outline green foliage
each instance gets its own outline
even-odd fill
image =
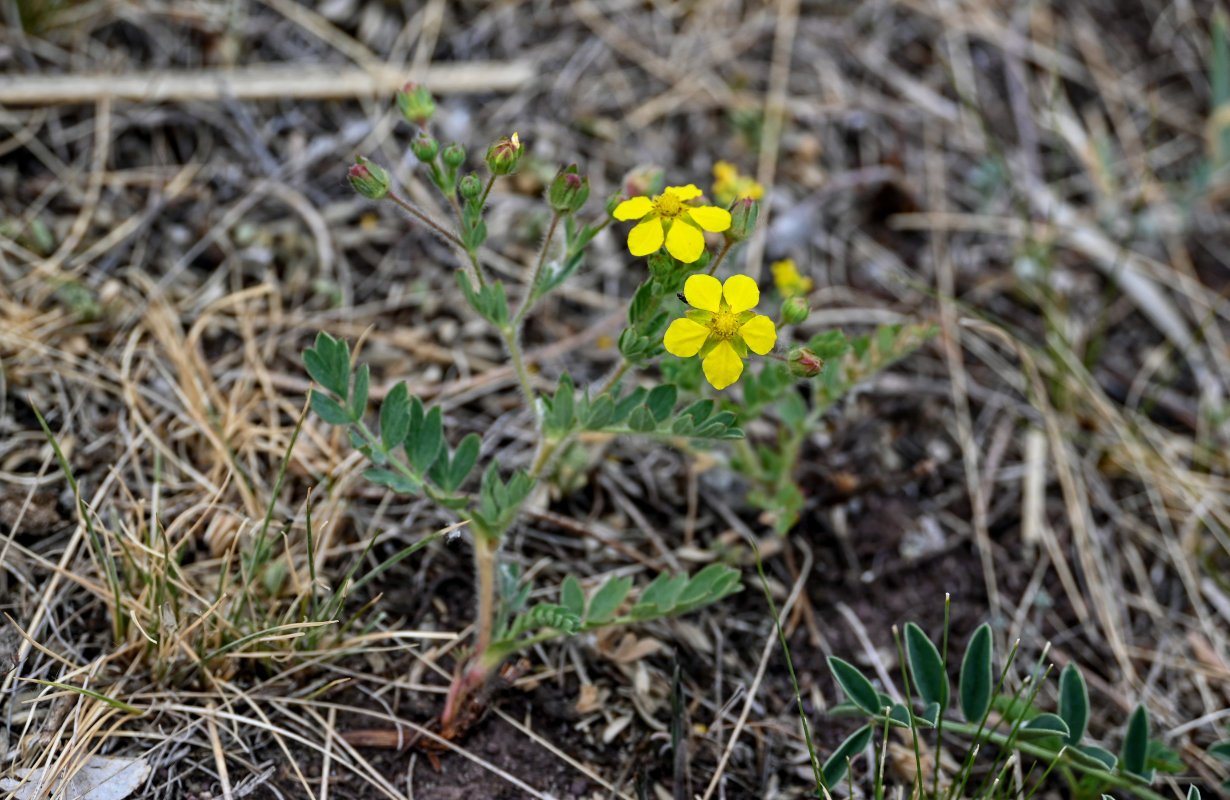
[[[868,724],[859,729],[844,740],[834,751],[823,767],[823,777],[826,787],[833,787],[846,776],[850,760],[865,750],[869,745],[875,729],[874,724]]]
[[[1079,669],[1074,663],[1070,662],[1061,673],[1059,688],[1059,715],[1070,729],[1065,741],[1069,744],[1077,744],[1085,734],[1089,717],[1089,698],[1086,683]]]
[[[1120,760],[1123,770],[1132,775],[1138,776],[1147,782],[1151,780],[1153,771],[1147,767],[1149,748],[1149,716],[1146,708],[1141,704],[1136,707],[1129,720],[1120,755]]]
[[[501,330],[507,329],[509,324],[509,308],[503,283],[497,282],[474,289],[464,270],[460,269],[456,271],[456,280],[468,303],[480,316]]]
[[[905,625],[905,646],[912,679],[922,701],[926,705],[934,704],[941,713],[947,710],[950,697],[949,681],[939,651],[918,625],[911,622]]]
[[[468,513],[476,531],[488,539],[496,539],[504,533],[514,520],[517,513],[534,485],[524,470],[517,470],[509,481],[505,482],[500,479],[498,465],[493,461],[484,474],[480,494],[479,507]]]
[[[984,623],[975,632],[971,638],[961,665],[959,694],[962,713],[967,721],[976,723],[984,718],[990,707],[993,690],[992,658],[993,644],[990,626]]]

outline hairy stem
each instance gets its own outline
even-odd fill
[[[554,234],[558,224],[563,214],[557,211],[553,216],[539,255],[534,272],[521,305],[514,317],[513,322],[514,329],[519,329],[530,309],[535,298],[534,293],[539,281]]]
[[[708,274],[712,276],[727,254],[733,245],[732,241],[728,239],[725,240],[722,248],[711,264],[708,270]]]

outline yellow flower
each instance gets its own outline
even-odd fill
[[[737,199],[748,198],[758,200],[763,198],[764,188],[750,176],[740,175],[736,167],[729,162],[719,161],[713,166],[713,172],[715,179],[713,186],[713,192],[715,199],[719,204],[728,206]]]
[[[642,196],[623,201],[614,209],[613,216],[620,221],[636,219],[642,220],[628,234],[628,246],[632,256],[646,256],[659,250],[665,241],[666,250],[676,259],[685,263],[692,263],[698,260],[704,251],[704,237],[702,231],[720,232],[729,229],[731,222],[731,216],[726,210],[712,206],[695,206],[685,204],[703,194],[694,184],[681,187],[666,187],[662,193],[652,198]]]
[[[768,353],[774,346],[777,335],[773,321],[766,316],[756,314],[750,310],[759,302],[759,291],[755,281],[746,275],[733,275],[723,283],[710,275],[697,273],[689,277],[684,286],[684,297],[694,309],[687,312],[686,317],[674,320],[665,333],[664,346],[670,354],[681,357],[701,356],[704,375],[716,389],[722,390],[736,381],[743,370],[742,359],[750,350],[760,355]]]
[[[815,284],[811,278],[801,275],[792,259],[787,259],[775,262],[771,266],[775,284],[784,297],[808,294]]]

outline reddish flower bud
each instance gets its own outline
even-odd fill
[[[434,101],[430,93],[425,87],[413,82],[408,82],[397,92],[396,103],[401,113],[409,121],[424,127],[434,114]]]
[[[548,200],[553,209],[559,213],[574,213],[582,207],[588,198],[590,192],[588,176],[579,174],[577,166],[574,164],[561,171],[554,180],[548,190]]]
[[[745,197],[736,200],[730,210],[731,218],[731,225],[723,234],[731,241],[736,242],[744,240],[750,236],[754,229],[758,218],[760,202],[749,197]]]
[[[348,170],[348,178],[355,191],[367,198],[377,200],[386,196],[390,186],[390,180],[386,171],[377,165],[373,164],[361,156],[357,156],[355,165]]]
[[[798,378],[811,378],[820,375],[824,367],[824,360],[808,348],[796,346],[789,351],[788,358],[789,368],[792,375]]]

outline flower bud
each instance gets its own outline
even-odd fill
[[[462,197],[467,200],[473,200],[479,197],[482,191],[482,184],[477,174],[472,173],[463,177],[459,184],[459,190]]]
[[[781,306],[781,317],[784,324],[798,324],[803,322],[808,318],[810,311],[809,303],[806,297],[797,295],[784,300]]]
[[[466,155],[464,147],[456,143],[454,143],[443,149],[442,157],[445,165],[452,169],[458,168],[464,163]]]
[[[412,151],[417,159],[423,163],[431,163],[436,157],[439,151],[439,144],[435,139],[430,137],[425,134],[422,134],[412,142],[410,146]]]
[[[413,82],[408,82],[396,93],[396,104],[401,113],[409,121],[424,127],[431,118],[435,108],[434,101],[430,93],[425,87]]]
[[[521,157],[523,149],[516,132],[509,137],[500,139],[490,146],[486,154],[486,162],[493,175],[503,176],[508,175],[515,171]]]
[[[574,213],[582,207],[588,198],[590,190],[587,176],[579,174],[577,165],[573,164],[560,172],[555,178],[548,190],[548,200],[553,209],[559,213]]]
[[[731,218],[731,225],[724,233],[725,237],[731,241],[736,242],[744,240],[750,236],[754,229],[758,218],[760,202],[749,197],[737,199],[730,210]]]
[[[658,195],[663,191],[665,184],[665,173],[662,168],[654,165],[637,165],[623,177],[623,191],[627,197],[648,196]]]
[[[790,373],[797,378],[811,378],[820,375],[824,367],[824,360],[811,350],[800,346],[795,346],[789,351],[788,358]]]
[[[363,157],[358,155],[355,164],[348,170],[348,179],[354,190],[366,198],[377,200],[386,196],[390,187],[390,180],[386,171],[377,165],[373,164]]]

